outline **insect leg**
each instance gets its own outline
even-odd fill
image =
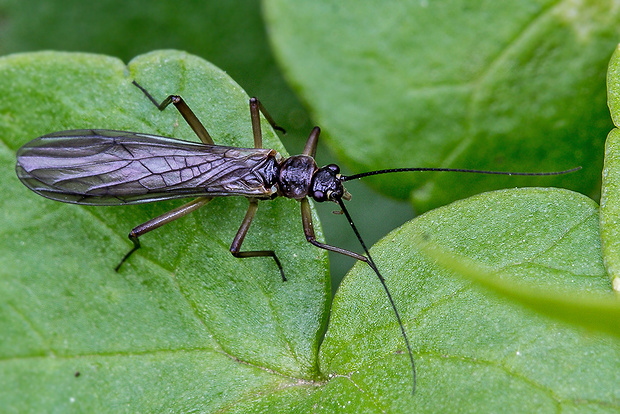
[[[262,104],[256,97],[252,97],[249,101],[251,119],[254,141],[255,148],[262,148],[262,133],[260,123],[260,114],[261,112],[273,128],[282,132],[285,133],[284,129],[276,124],[274,120]]]
[[[319,127],[315,126],[311,132],[306,143],[302,154],[310,156],[314,158],[316,156],[316,152],[320,131]]]
[[[196,210],[204,205],[212,199],[212,197],[200,197],[148,221],[132,229],[128,237],[133,242],[134,246],[122,259],[115,269],[118,272],[122,264],[137,250],[141,247],[139,240],[140,236],[158,228],[165,224],[184,216]]]
[[[307,198],[301,199],[301,212],[304,231],[307,241],[317,247],[330,251],[345,255],[370,264],[369,260],[367,257],[351,251],[334,246],[318,242],[315,235],[312,222],[310,206]]]
[[[258,201],[250,199],[250,203],[244,219],[231,245],[230,250],[233,256],[238,258],[257,257],[261,257],[268,256],[273,258],[280,271],[283,282],[288,280],[285,277],[281,263],[274,251],[270,250],[256,251],[247,251],[241,252],[240,249],[246,235],[250,227],[251,223],[258,208]]]
[[[207,130],[202,124],[197,117],[181,97],[177,95],[169,95],[165,100],[160,103],[157,102],[147,90],[140,85],[134,80],[133,84],[140,89],[159,110],[162,111],[172,102],[188,124],[204,144],[214,145],[214,142]]]

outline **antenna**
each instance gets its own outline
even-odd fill
[[[375,273],[381,283],[390,303],[398,322],[403,338],[404,338],[410,361],[413,379],[412,394],[415,394],[416,384],[416,372],[415,365],[409,340],[407,335],[401,318],[391,294],[383,277],[380,273],[371,256],[363,240],[342,200],[343,199],[337,199],[338,203],[342,211],[346,217],[351,227],[355,233],[363,249],[366,254],[367,260],[366,262]]]
[[[580,170],[583,167],[579,166],[568,170],[553,172],[514,172],[494,171],[467,169],[439,168],[427,168],[423,167],[413,168],[404,168],[388,169],[373,171],[346,176],[341,176],[341,181],[348,181],[369,176],[382,174],[402,172],[410,172],[414,171],[421,172],[453,172],[468,173],[487,174],[517,176],[547,176],[567,174]]]

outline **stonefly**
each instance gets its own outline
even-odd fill
[[[198,209],[215,197],[242,196],[249,200],[249,207],[241,225],[231,244],[230,251],[237,258],[268,256],[274,260],[284,282],[286,277],[280,260],[273,250],[241,251],[241,247],[258,207],[258,201],[283,196],[300,201],[303,228],[307,241],[320,248],[342,254],[367,263],[377,276],[383,287],[398,322],[409,355],[414,393],[416,385],[416,370],[410,343],[396,305],[380,273],[343,202],[351,199],[342,182],[373,175],[412,171],[436,171],[512,175],[557,175],[577,171],[580,167],[564,171],[527,173],[443,168],[400,168],[381,170],[346,176],[342,175],[338,166],[333,164],[318,168],[314,159],[320,132],[318,126],[312,130],[301,155],[284,158],[273,149],[262,149],[261,112],[275,129],[282,130],[256,98],[250,98],[249,103],[254,142],[254,148],[241,148],[216,145],[206,129],[180,96],[171,95],[159,104],[140,84],[134,83],[161,111],[173,104],[203,143],[197,143],[141,133],[98,129],[89,129],[55,132],[32,140],[17,151],[16,173],[22,183],[37,194],[58,201],[86,205],[119,205],[145,203],[168,199],[196,197],[194,200],[134,228],[128,235],[134,246],[121,260],[115,271],[140,247],[139,237],[163,225]],[[318,202],[331,201],[338,204],[356,235],[365,255],[316,241],[308,197]]]

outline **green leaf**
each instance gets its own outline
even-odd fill
[[[0,13],[3,17],[2,35],[0,39],[0,54],[42,50],[55,50],[99,53],[114,56],[126,61],[145,51],[164,48],[182,49],[207,59],[223,69],[251,94],[259,97],[278,118],[286,121],[287,131],[307,136],[309,129],[308,117],[295,96],[287,86],[270,52],[260,11],[260,3],[255,0],[242,0],[186,2],[181,5],[174,0],[163,0],[155,3],[149,0],[108,0],[93,2],[77,0],[49,0],[43,8],[38,0],[0,0]]]
[[[407,360],[396,322],[374,273],[361,263],[356,265],[340,287],[333,304],[329,328],[321,348],[321,367],[343,385],[352,382],[384,412],[500,412],[615,411],[619,410],[620,348],[618,318],[613,325],[615,337],[586,330],[576,325],[558,322],[519,305],[518,291],[494,295],[454,273],[471,263],[492,271],[495,277],[487,283],[539,292],[529,300],[543,304],[564,295],[554,316],[573,322],[578,303],[571,307],[571,301],[588,294],[591,299],[607,296],[608,302],[613,300],[601,257],[598,230],[598,207],[592,200],[571,191],[546,188],[527,188],[486,193],[428,212],[391,233],[370,251],[383,274],[399,308],[414,349],[418,375],[417,393],[407,396]],[[428,244],[452,256],[468,259],[448,266],[428,255]],[[598,328],[609,321],[602,312],[601,322],[591,319],[589,327]],[[590,311],[605,311],[610,303],[591,304]],[[616,300],[614,312],[617,319],[619,307]]]
[[[620,46],[618,46],[613,54],[609,63],[607,75],[607,88],[608,99],[607,101],[613,122],[616,127],[620,126]]]
[[[605,149],[605,162],[602,177],[601,212],[601,229],[602,249],[605,265],[612,280],[612,284],[615,290],[620,290],[620,130],[616,128],[611,131],[607,138]],[[616,126],[620,126],[620,48],[617,48],[610,62],[607,79],[608,91],[608,103],[612,118]]]
[[[91,127],[139,131],[196,140],[173,107],[160,112],[130,83],[135,78],[160,100],[172,92],[181,94],[220,144],[252,146],[247,96],[229,77],[211,65],[186,53],[165,50],[137,57],[127,65],[116,59],[98,55],[51,53],[15,55],[0,59],[0,136],[1,212],[0,329],[7,338],[0,342],[0,406],[10,412],[74,411],[83,412],[336,412],[555,411],[559,409],[618,410],[620,371],[617,338],[587,331],[576,325],[556,322],[461,279],[428,258],[416,245],[421,233],[438,246],[498,272],[506,283],[556,286],[559,293],[578,289],[602,295],[611,289],[601,259],[596,204],[582,195],[555,189],[520,189],[486,194],[427,213],[388,236],[372,250],[375,261],[386,278],[411,339],[418,372],[417,392],[411,396],[411,373],[400,330],[377,278],[363,262],[355,266],[336,296],[328,330],[324,337],[329,296],[325,254],[304,241],[297,202],[279,199],[262,203],[244,248],[277,250],[290,281],[282,284],[273,261],[261,258],[238,260],[227,251],[247,206],[246,200],[216,199],[200,210],[144,236],[141,249],[116,274],[112,269],[131,246],[125,235],[130,228],[180,204],[176,201],[124,207],[86,207],[52,202],[29,192],[14,175],[15,150],[29,139],[56,130]],[[270,127],[264,121],[265,145],[285,153]]]
[[[421,237],[418,243],[419,249],[435,261],[438,265],[459,275],[474,281],[485,287],[510,299],[525,305],[543,314],[555,317],[561,320],[620,337],[620,302],[615,295],[603,294],[591,294],[585,293],[580,289],[560,289],[556,286],[539,283],[533,286],[525,283],[515,283],[514,278],[501,278],[490,268],[463,257],[458,257],[439,248]]]
[[[604,69],[620,35],[620,10],[614,1],[589,2],[540,0],[471,2],[466,0],[446,2],[407,0],[395,2],[321,0],[301,3],[289,0],[265,0],[264,8],[272,43],[288,78],[310,107],[316,121],[323,127],[330,145],[354,172],[397,167],[449,167],[512,171],[545,171],[562,170],[581,165],[585,168],[578,173],[564,176],[537,178],[421,173],[367,179],[375,189],[392,196],[412,199],[417,209],[424,210],[489,189],[537,184],[566,187],[594,196],[599,192],[603,142],[610,126],[605,107]]]
[[[88,127],[135,131],[198,140],[173,106],[161,112],[130,82],[135,79],[161,101],[170,93],[180,93],[203,121],[218,144],[253,147],[247,95],[225,73],[204,61],[186,53],[171,51],[141,55],[125,66],[120,60],[99,55],[52,53],[14,55],[0,59],[0,89],[4,98],[0,104],[1,210],[0,331],[4,333],[0,346],[0,407],[13,412],[68,411],[94,412],[126,410],[131,412],[186,411],[191,407],[206,411],[216,411],[249,397],[319,379],[317,351],[326,324],[330,290],[326,254],[305,242],[297,202],[283,199],[262,203],[243,247],[248,250],[273,249],[281,259],[290,282],[283,283],[274,262],[269,258],[236,259],[227,251],[248,206],[244,199],[216,199],[202,209],[142,237],[143,247],[116,273],[113,269],[131,245],[126,235],[131,228],[182,203],[176,201],[124,207],[87,207],[58,203],[29,192],[14,175],[15,150],[30,139],[53,131]],[[262,122],[266,147],[284,150],[266,121]]]

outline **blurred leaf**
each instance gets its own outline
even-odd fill
[[[612,280],[612,284],[615,290],[620,290],[620,130],[616,128],[609,133],[605,148],[605,162],[602,176],[601,213],[601,229],[602,249],[605,265]],[[610,62],[607,79],[608,91],[608,103],[612,118],[616,126],[620,126],[620,48],[617,48]]]
[[[543,171],[562,170],[581,165],[585,168],[578,173],[564,176],[535,178],[426,173],[368,178],[368,182],[383,193],[404,199],[411,197],[417,209],[424,210],[489,189],[537,184],[567,187],[596,197],[599,191],[603,141],[610,126],[605,108],[605,67],[620,34],[620,9],[614,1],[589,2],[537,0],[504,2],[488,1],[473,3],[467,1],[435,2],[412,0],[394,2],[321,0],[301,3],[288,0],[264,0],[264,8],[271,40],[286,74],[327,134],[330,145],[356,172],[393,167],[449,167],[512,171]]]
[[[154,2],[146,0],[134,0],[130,2],[119,0],[103,0],[95,2],[87,2],[76,0],[48,0],[43,4],[37,0],[0,0],[0,11],[3,23],[0,27],[0,54],[49,49],[53,50],[91,52],[115,56],[126,61],[139,54],[158,49],[171,48],[180,49],[203,57],[222,68],[251,94],[259,97],[278,118],[278,122],[286,126],[289,133],[288,140],[298,135],[303,139],[310,130],[307,114],[284,81],[267,44],[265,31],[260,12],[260,3],[254,0],[202,1],[189,1],[181,2],[169,0]]]
[[[419,248],[439,265],[447,270],[452,271],[510,299],[525,305],[543,314],[558,318],[558,319],[620,337],[620,302],[616,296],[607,294],[588,294],[578,290],[571,291],[567,289],[561,290],[554,286],[546,286],[542,283],[532,286],[525,284],[521,284],[499,277],[490,269],[472,261],[446,252],[421,238],[418,242]],[[569,241],[573,235],[568,236]],[[574,244],[579,243],[573,239]]]

